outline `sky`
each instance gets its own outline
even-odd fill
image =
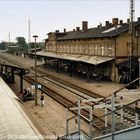
[[[53,31],[58,30],[62,32],[65,27],[67,31],[68,31],[72,30],[78,26],[81,28],[82,26],[82,21],[88,21],[88,27],[90,28],[97,27],[97,25],[101,23],[104,25],[106,20],[111,22],[113,18],[117,17],[125,22],[126,22],[129,17],[129,0],[0,0],[0,42],[3,41],[9,41],[9,33],[10,35],[10,41],[12,42],[16,42],[16,37],[24,37],[27,43],[29,39],[28,26],[28,22],[30,19],[31,41],[35,41],[34,40],[32,36],[34,35],[38,35],[38,37],[37,41],[43,41],[46,37],[47,39],[47,34],[50,32],[55,32]],[[137,20],[137,17],[140,17],[140,0],[135,0],[135,20]]]

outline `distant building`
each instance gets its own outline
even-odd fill
[[[4,53],[7,52],[7,48],[6,50],[0,50],[0,53]]]
[[[20,46],[14,46],[16,45],[12,46],[8,46],[8,48],[18,48]]]
[[[72,31],[66,31],[65,28],[63,33],[58,31],[48,33],[48,37],[45,42],[45,48],[46,62],[50,63],[58,68],[67,68],[71,75],[74,72],[84,73],[88,75],[86,77],[93,76],[110,79],[113,81],[119,81],[125,82],[129,76],[129,72],[130,64],[127,62],[130,54],[129,35],[128,28],[129,30],[129,20],[125,23],[117,18],[113,18],[111,23],[108,21],[105,22],[105,26],[99,25],[95,28],[88,28],[88,22],[83,20],[82,25],[82,29],[78,27]],[[138,57],[140,57],[140,18],[137,19],[139,20],[134,23],[135,29],[135,38],[134,42],[133,49],[131,50],[133,58],[131,62],[132,63],[131,67],[133,71],[132,73],[133,79],[138,77],[137,72],[137,67]]]

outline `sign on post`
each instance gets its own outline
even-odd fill
[[[37,86],[38,89],[41,89],[41,85],[39,83]],[[31,88],[34,89],[35,89],[35,85],[32,85]]]

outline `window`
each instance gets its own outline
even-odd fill
[[[89,54],[89,46],[87,44],[84,48],[85,52],[85,54]]]
[[[82,54],[82,45],[79,45],[79,54]]]
[[[98,45],[97,48],[98,46],[97,50],[98,52],[97,51],[98,55],[101,55],[101,45],[99,43]]]
[[[91,51],[90,49],[92,55],[96,54],[95,53],[95,48],[94,43],[91,47]]]
[[[73,45],[71,45],[71,53],[75,52],[74,51]]]
[[[101,54],[103,57],[104,53],[104,46],[101,46]]]
[[[95,46],[95,54],[96,56],[98,52],[97,47],[97,43]]]
[[[78,50],[79,46],[76,45],[75,48],[75,53],[79,53]]]
[[[110,45],[108,48],[108,56],[112,56],[112,47]]]
[[[92,53],[91,46],[89,46],[88,50],[89,48],[89,55],[93,54]]]
[[[108,43],[105,43],[104,46],[104,55],[107,56],[108,56]]]

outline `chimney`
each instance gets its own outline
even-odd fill
[[[80,31],[80,27],[76,27],[76,31]]]
[[[128,25],[130,23],[130,19],[128,17],[127,21]]]
[[[88,27],[88,22],[86,21],[82,21],[82,31],[87,31]]]
[[[55,33],[59,33],[59,30],[55,30]]]
[[[101,29],[102,29],[102,23],[100,23],[97,27]]]
[[[106,21],[105,24],[106,27],[110,26],[110,25],[109,21]]]
[[[66,28],[64,28],[64,33],[66,33]]]
[[[118,18],[112,18],[112,24],[113,26],[117,26],[118,24]]]
[[[140,22],[140,17],[138,17],[138,22]]]
[[[120,25],[124,24],[123,23],[123,20],[120,20]]]
[[[102,23],[100,23],[99,28],[102,29]]]

